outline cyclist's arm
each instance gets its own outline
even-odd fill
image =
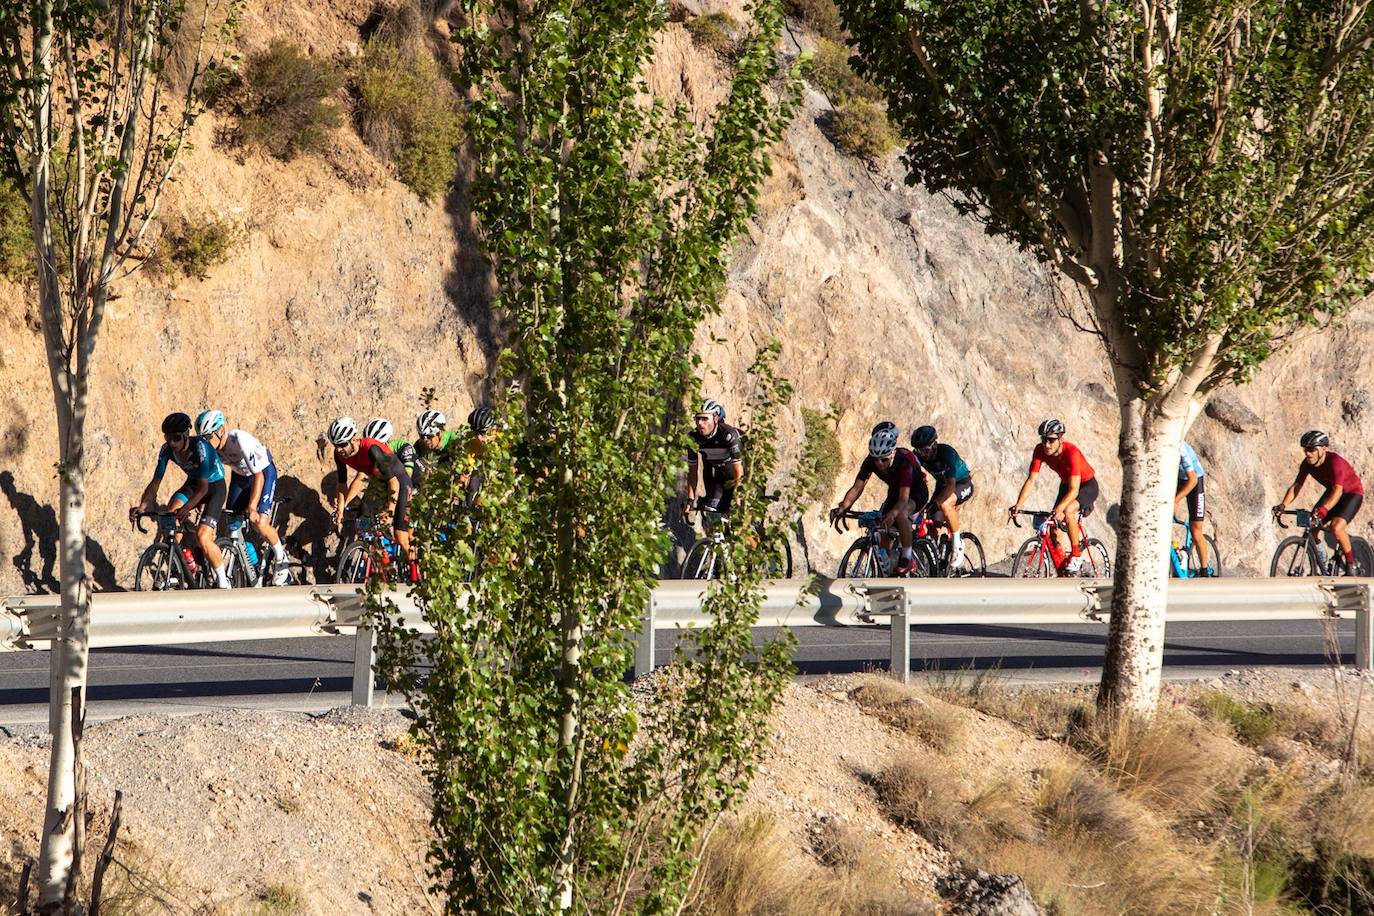
[[[344,509],[362,490],[366,482],[366,475],[361,472],[357,473],[350,482],[345,485],[347,478],[346,472],[339,477],[338,489],[339,499],[334,512],[336,524],[341,523]]]
[[[149,505],[155,503],[162,479],[162,475],[156,475],[151,480],[142,493],[136,506],[132,507],[130,511],[130,520],[133,521],[138,513],[146,511]]]
[[[1009,509],[1009,514],[1014,515],[1020,508],[1032,488],[1034,479],[1038,473],[1038,468],[1029,471],[1025,481],[1022,486],[1014,503]]]
[[[1280,502],[1273,510],[1275,514],[1286,509],[1289,504],[1296,498],[1302,487],[1304,476],[1300,471],[1298,476],[1287,490]]]
[[[691,451],[688,455],[687,485],[686,500],[684,504],[684,511],[688,511],[688,507],[694,504],[696,499],[700,464],[698,451]]]
[[[846,511],[854,504],[864,491],[866,484],[866,478],[860,476],[856,478],[854,482],[835,508],[832,514],[837,515]]]
[[[733,460],[730,464],[730,476],[725,480],[724,484],[727,488],[734,487],[742,479],[743,473],[743,463],[739,460]]]

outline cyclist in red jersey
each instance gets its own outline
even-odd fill
[[[868,456],[863,462],[854,482],[838,505],[830,511],[832,527],[861,495],[870,476],[875,475],[889,487],[881,509],[883,527],[897,527],[901,549],[897,575],[905,575],[915,569],[916,563],[912,550],[912,515],[929,502],[929,492],[919,459],[910,450],[895,447],[899,433],[895,424],[886,421],[874,427],[869,443]]]
[[[1277,517],[1295,499],[1307,478],[1311,477],[1326,488],[1312,510],[1311,525],[1320,525],[1323,520],[1329,519],[1328,528],[1336,539],[1349,567],[1354,565],[1347,527],[1362,505],[1363,497],[1362,483],[1350,463],[1340,455],[1329,449],[1329,436],[1318,430],[1311,430],[1300,436],[1300,445],[1304,452],[1304,459],[1300,464],[1296,478],[1286,492],[1281,502],[1271,509]]]
[[[1081,549],[1082,533],[1078,517],[1089,515],[1099,494],[1094,471],[1078,448],[1063,439],[1065,427],[1059,419],[1047,419],[1039,425],[1040,444],[1034,449],[1028,474],[1015,502],[1008,510],[1010,518],[1014,518],[1030,490],[1042,464],[1048,465],[1060,477],[1060,485],[1052,511],[1053,518],[1067,527],[1070,555],[1063,573],[1070,576],[1076,575],[1082,568]],[[1063,547],[1063,535],[1057,526],[1054,535]]]
[[[390,493],[390,509],[392,516],[392,533],[406,560],[413,563],[407,508],[412,485],[401,461],[383,441],[359,437],[356,423],[349,417],[339,417],[329,424],[326,437],[334,447],[337,476],[336,500],[333,507],[335,527],[341,527],[344,508],[362,491],[369,477],[385,480]],[[360,472],[348,482],[349,467]]]

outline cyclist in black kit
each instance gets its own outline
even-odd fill
[[[724,422],[725,412],[724,407],[708,397],[694,416],[694,428],[690,436],[695,447],[688,453],[688,486],[686,498],[682,505],[682,515],[690,522],[690,513],[696,509],[727,515],[731,506],[735,489],[743,475],[743,466],[740,431]],[[703,496],[697,501],[699,465]]]

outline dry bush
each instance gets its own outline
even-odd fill
[[[225,87],[225,96],[238,115],[237,142],[260,147],[275,157],[288,160],[297,155],[321,150],[326,146],[329,133],[341,124],[342,117],[337,106],[328,100],[342,86],[342,76],[331,63],[309,57],[296,45],[278,38],[267,50],[248,56],[239,82]]]
[[[735,36],[739,28],[739,23],[727,13],[715,12],[688,20],[684,25],[696,46],[714,52],[727,59],[735,56],[738,46]]]
[[[959,710],[941,702],[922,695],[918,690],[888,678],[870,677],[858,688],[851,692],[851,698],[860,706],[891,726],[914,736],[937,750],[947,751],[955,747],[962,736],[966,727],[965,715]]]
[[[1142,812],[1137,804],[1123,795],[1116,787],[1097,774],[1079,765],[1061,765],[1041,771],[1036,810],[1051,834],[1084,832],[1098,835],[1112,842],[1125,842],[1134,838]]]
[[[861,99],[873,102],[882,98],[879,89],[858,75],[850,64],[850,49],[841,43],[820,38],[817,49],[804,69],[804,75],[836,104],[851,99]]]
[[[832,41],[840,41],[842,37],[842,24],[839,10],[833,0],[784,0],[784,9],[788,15],[801,22],[819,35]]]
[[[242,229],[230,219],[211,213],[194,213],[179,219],[169,219],[151,254],[145,261],[145,267],[172,280],[178,275],[190,278],[204,279],[212,268],[226,262],[242,237]]]
[[[842,871],[855,871],[863,864],[864,838],[843,822],[835,818],[828,818],[821,826],[813,839],[813,850],[819,862],[830,868]]]
[[[855,844],[852,855],[859,865],[836,874],[816,874],[814,866],[797,856],[797,850],[776,828],[775,822],[766,815],[757,814],[721,825],[706,843],[697,877],[698,886],[684,913],[690,916],[934,916],[939,910],[935,903],[910,896],[900,889],[898,880],[881,852],[855,833],[845,842]]]
[[[33,274],[36,255],[31,226],[30,208],[22,192],[13,179],[7,176],[0,176],[0,272],[16,280]]]
[[[1242,702],[1218,691],[1209,691],[1193,699],[1193,706],[1210,719],[1228,724],[1238,740],[1252,746],[1259,747],[1274,733],[1277,724],[1272,708],[1267,705],[1256,706]]]
[[[1305,703],[1277,703],[1272,706],[1271,714],[1275,724],[1275,732],[1306,744],[1333,759],[1345,759],[1348,752],[1359,750],[1358,735],[1352,747],[1352,728],[1340,715]]]

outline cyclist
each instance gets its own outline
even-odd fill
[[[688,453],[688,477],[687,494],[682,506],[682,516],[690,523],[692,510],[700,510],[726,515],[731,508],[734,492],[743,475],[743,463],[740,430],[724,422],[725,412],[723,405],[707,397],[693,418],[694,429],[689,433],[693,446]],[[702,496],[698,502],[698,471],[700,466]]]
[[[1042,465],[1047,464],[1060,477],[1060,484],[1051,514],[1053,519],[1068,530],[1070,554],[1062,573],[1069,576],[1077,575],[1082,569],[1081,547],[1082,535],[1079,519],[1090,514],[1100,492],[1094,471],[1077,447],[1063,439],[1066,427],[1061,420],[1051,418],[1042,422],[1038,428],[1040,442],[1034,449],[1028,474],[1015,502],[1007,511],[1012,519],[1027,496]],[[1064,538],[1057,525],[1054,535],[1062,550]]]
[[[494,434],[496,415],[491,407],[483,405],[473,409],[467,417],[468,437],[463,446],[464,469],[458,480],[467,489],[469,505],[479,504],[483,477],[476,465],[485,452]]]
[[[416,465],[421,476],[441,460],[447,460],[455,457],[460,446],[460,438],[457,432],[446,430],[447,420],[444,414],[437,410],[427,409],[416,418],[417,440],[415,444]],[[421,486],[421,480],[416,480],[417,489]]]
[[[1195,450],[1184,440],[1181,445],[1174,513],[1176,518],[1181,504],[1186,501],[1188,523],[1198,556],[1201,576],[1210,576],[1214,574],[1209,565],[1208,548],[1204,535],[1205,499],[1205,474]]]
[[[345,416],[332,421],[326,431],[326,438],[334,447],[338,481],[336,499],[333,507],[335,528],[341,527],[344,508],[359,494],[368,478],[383,480],[388,488],[393,536],[410,566],[413,578],[414,569],[407,510],[412,483],[400,460],[383,441],[359,436],[355,420]],[[349,467],[359,472],[350,483],[347,474]]]
[[[1347,527],[1362,506],[1363,490],[1360,479],[1348,461],[1329,449],[1330,439],[1323,431],[1311,430],[1300,436],[1300,445],[1304,453],[1304,459],[1300,464],[1296,478],[1279,504],[1271,508],[1275,516],[1284,511],[1297,495],[1307,478],[1311,477],[1326,488],[1312,510],[1311,526],[1319,526],[1325,519],[1345,558],[1348,569],[1355,567]]]
[[[863,493],[869,477],[875,474],[889,487],[881,508],[882,516],[881,523],[884,528],[897,527],[900,545],[898,575],[905,575],[914,570],[916,564],[912,550],[912,515],[929,502],[929,492],[920,462],[912,452],[904,448],[897,448],[898,431],[895,424],[882,423],[877,426],[868,443],[868,455],[862,463],[854,482],[839,503],[830,512],[831,524],[836,525],[839,519]]]
[[[222,554],[215,542],[216,529],[225,503],[226,489],[223,466],[215,449],[205,438],[191,435],[193,423],[189,415],[177,411],[167,416],[160,425],[166,442],[159,451],[154,475],[142,494],[139,502],[128,511],[131,523],[155,501],[169,460],[186,472],[187,479],[171,498],[167,506],[168,511],[176,514],[179,520],[185,521],[192,509],[198,505],[203,506],[196,532],[196,540],[213,573],[216,587],[231,588]]]
[[[196,433],[207,440],[218,453],[222,464],[231,470],[225,504],[226,511],[245,514],[270,548],[274,565],[272,584],[285,585],[289,578],[289,562],[277,531],[270,523],[272,506],[275,496],[278,474],[270,451],[256,438],[242,430],[227,430],[224,413],[211,409],[201,413],[196,420]]]
[[[951,548],[949,560],[951,567],[958,566],[964,555],[958,508],[971,498],[974,488],[969,469],[956,450],[948,444],[938,442],[937,430],[928,424],[914,430],[910,438],[912,448],[924,469],[930,473],[934,482],[934,492],[926,508],[932,517],[938,520],[941,514],[948,523],[951,534]]]
[[[374,439],[387,444],[388,448],[400,459],[408,475],[412,476],[412,485],[414,489],[419,489],[415,482],[415,472],[417,453],[416,448],[403,438],[393,437],[393,425],[385,418],[374,418],[363,428],[362,437]]]

